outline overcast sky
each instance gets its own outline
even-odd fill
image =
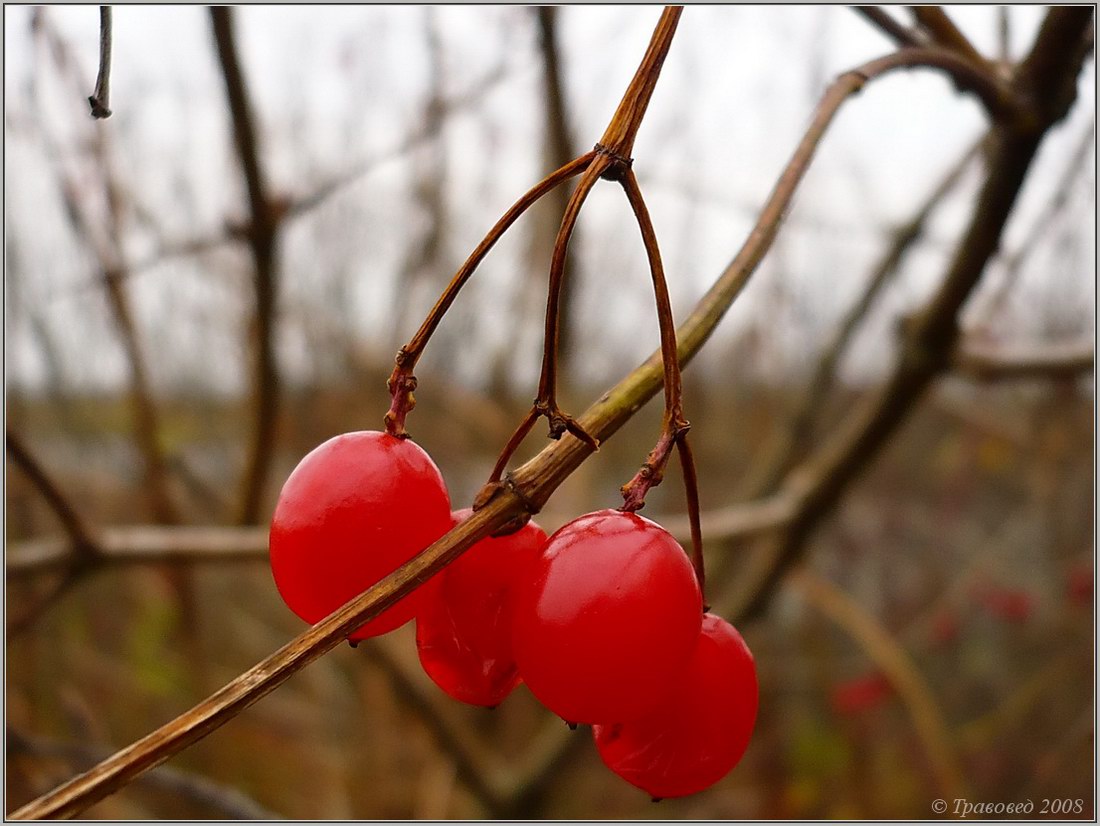
[[[427,22],[440,33],[445,96],[465,96],[499,73],[501,78],[450,117],[435,155],[406,154],[383,163],[288,231],[283,248],[280,362],[292,377],[311,373],[310,337],[323,321],[378,352],[390,352],[413,331],[395,332],[389,320],[396,273],[417,214],[409,203],[416,173],[442,158],[446,165],[449,232],[446,260],[429,286],[434,294],[505,207],[543,174],[541,65],[531,9],[516,7],[262,7],[236,9],[243,63],[261,128],[264,164],[274,188],[299,195],[399,146],[421,120],[428,81]],[[63,78],[30,36],[30,7],[5,6],[5,168],[9,379],[36,387],[50,380],[86,387],[119,386],[127,371],[90,258],[68,231],[46,142],[55,144],[67,168],[94,202],[97,174],[86,147],[95,130],[105,133],[116,176],[141,208],[127,219],[127,256],[140,261],[165,240],[216,236],[227,218],[244,215],[243,196],[206,9],[186,6],[115,7],[111,119],[92,123],[84,99],[95,82],[99,17],[95,6],[50,7],[47,14],[71,46],[78,78]],[[634,153],[669,269],[677,317],[682,317],[737,250],[828,82],[843,70],[890,51],[893,45],[852,11],[837,7],[701,7],[686,9]],[[986,126],[980,107],[937,74],[905,71],[872,84],[839,115],[798,195],[785,241],[723,324],[720,341],[731,342],[755,326],[770,340],[756,368],[765,372],[797,370],[859,291],[890,227],[909,218],[916,205]],[[238,249],[210,257],[176,260],[135,274],[129,285],[156,381],[234,391],[242,386],[241,324],[248,311],[247,277],[247,260]],[[584,209],[577,240],[584,273],[580,326],[591,339],[588,378],[612,380],[658,341],[641,246],[620,193],[603,186]],[[570,124],[579,153],[599,138],[644,50],[660,8],[564,7],[559,22]],[[1055,316],[1077,307],[1079,333],[1091,330],[1095,295],[1093,153],[1058,232],[1035,257],[1006,318],[982,318],[980,295],[967,316],[994,338],[1023,340],[1049,335]],[[952,248],[979,177],[972,172],[956,197],[949,199],[865,330],[845,372],[868,376],[886,364],[891,320],[926,297]],[[1006,251],[1025,238],[1094,118],[1094,70],[1089,62],[1075,114],[1048,141],[1007,233]],[[526,250],[517,240],[494,252],[462,301],[491,319],[494,296],[515,288]],[[473,347],[512,346],[526,357],[517,377],[532,382],[538,366],[539,324],[517,330],[486,321]],[[951,15],[981,51],[998,53],[998,18],[994,7],[951,7]],[[1014,6],[1010,10],[1012,56],[1021,56],[1034,34],[1042,9]],[[55,348],[63,375],[51,377],[45,346]],[[431,295],[415,295],[416,316],[426,312]],[[1064,286],[1044,305],[1053,276]],[[458,374],[476,384],[477,372],[459,365]]]

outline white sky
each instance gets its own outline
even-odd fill
[[[30,7],[5,6],[5,183],[8,268],[6,280],[9,377],[37,387],[51,378],[42,342],[52,342],[65,384],[88,387],[121,386],[127,371],[88,256],[71,238],[40,136],[48,133],[94,201],[98,180],[83,148],[93,129],[106,133],[118,179],[151,217],[130,216],[127,251],[136,260],[154,251],[156,241],[217,235],[226,217],[243,215],[243,197],[205,8],[181,6],[115,6],[111,119],[95,123],[86,114],[97,62],[98,12],[95,6],[50,7],[47,13],[70,44],[83,81],[62,80],[29,37]],[[891,44],[852,11],[838,7],[699,6],[686,9],[635,150],[636,166],[661,240],[678,317],[682,317],[740,246],[760,205],[798,140],[823,87],[840,72],[892,50]],[[728,317],[700,369],[721,369],[730,343],[754,330],[765,340],[753,368],[768,375],[798,370],[858,293],[890,227],[906,219],[985,124],[981,109],[941,77],[928,71],[899,73],[871,85],[841,112],[797,198],[785,240]],[[258,6],[237,9],[244,69],[261,127],[265,167],[273,187],[298,194],[400,144],[421,119],[428,76],[424,7]],[[507,205],[542,174],[541,67],[529,8],[455,6],[434,9],[443,46],[445,93],[460,96],[503,66],[506,76],[481,99],[449,120],[443,138],[450,225],[446,264],[432,279],[436,292]],[[417,215],[409,197],[415,167],[405,158],[387,162],[289,230],[284,245],[280,355],[282,368],[299,379],[317,370],[315,330],[326,324],[388,360],[398,344],[389,317],[396,273]],[[237,392],[244,377],[240,327],[248,312],[247,258],[239,251],[163,264],[131,278],[130,289],[157,383]],[[603,186],[584,208],[576,240],[584,274],[582,316],[589,378],[610,382],[657,343],[642,248],[620,192]],[[1095,298],[1094,173],[1072,195],[1065,228],[1037,253],[1007,317],[989,320],[988,335],[1025,344],[1064,327],[1091,335]],[[660,8],[564,7],[560,27],[572,130],[580,152],[597,140],[641,56]],[[867,326],[845,370],[851,378],[870,374],[888,363],[891,319],[926,297],[951,250],[978,179],[975,174],[948,203]],[[473,350],[511,345],[522,357],[517,375],[533,383],[539,362],[540,322],[519,331],[492,320],[497,296],[515,290],[526,247],[519,237],[501,242],[461,300],[479,319]],[[1090,61],[1075,114],[1049,139],[1007,234],[1005,249],[1013,249],[1043,209],[1070,154],[1094,119],[1095,81]],[[997,52],[995,8],[967,6],[949,12],[981,51]],[[1011,8],[1012,55],[1023,54],[1042,14],[1038,7]],[[473,357],[455,365],[459,376],[476,384],[480,378]],[[423,295],[413,313],[422,316],[433,296]],[[39,87],[38,103],[27,97],[32,76]],[[978,299],[967,317],[982,321]],[[1063,286],[1050,299],[1052,276]]]

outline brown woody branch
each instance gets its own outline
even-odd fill
[[[33,455],[21,439],[10,428],[6,430],[6,443],[7,455],[22,471],[39,492],[58,518],[69,539],[65,549],[67,558],[71,561],[71,554],[75,552],[77,556],[96,553],[96,541],[86,523],[62,492],[60,488]]]
[[[924,40],[917,33],[900,23],[887,12],[878,6],[865,6],[852,6],[854,11],[860,14],[900,47],[918,47],[925,45]]]
[[[989,70],[989,64],[985,57],[974,47],[940,6],[911,6],[910,8],[919,24],[930,34],[933,41],[971,61],[977,66]]]
[[[956,372],[981,382],[1036,378],[1041,379],[1073,378],[1092,372],[1094,365],[1094,348],[1091,342],[1072,345],[1047,345],[1020,352],[1014,352],[970,345],[957,348],[952,357],[952,367]]]
[[[112,42],[112,6],[100,6],[100,52],[98,73],[93,94],[88,99],[91,109],[91,116],[97,119],[108,118],[112,113],[109,106],[109,94]]]
[[[910,326],[892,375],[880,392],[848,419],[844,428],[799,470],[799,478],[787,481],[805,490],[800,510],[778,544],[748,580],[736,619],[744,621],[761,613],[787,570],[803,555],[811,531],[836,504],[851,482],[868,464],[903,421],[933,378],[947,367],[956,342],[958,312],[975,287],[999,243],[1000,237],[1045,132],[1066,113],[1074,100],[1076,78],[1083,60],[1082,36],[1091,18],[1091,7],[1062,7],[1051,10],[1043,22],[1030,56],[1022,63],[1013,85],[1019,98],[1033,102],[1032,119],[1017,122],[1004,122],[997,127],[986,178],[967,229],[937,293]]]
[[[145,564],[181,564],[250,561],[265,557],[268,552],[268,531],[266,527],[210,527],[176,526],[169,527],[136,525],[104,528],[97,533],[95,543],[95,562],[105,565]],[[71,565],[74,541],[70,539],[48,538],[25,541],[10,547],[6,559],[6,570],[9,577],[20,578]]]
[[[827,345],[799,402],[789,425],[777,433],[756,470],[743,485],[744,497],[753,500],[771,492],[804,453],[815,429],[815,423],[834,384],[837,368],[861,323],[908,253],[920,239],[932,213],[955,186],[986,143],[987,138],[983,137],[966,152],[937,185],[911,219],[896,230],[890,244],[872,270],[862,293],[842,319],[832,339]]]
[[[558,38],[559,21],[561,9],[555,6],[541,5],[533,8],[538,26],[540,52],[543,64],[543,81],[545,101],[545,153],[552,168],[560,167],[576,155],[570,129],[565,96]],[[558,347],[562,353],[568,353],[573,342],[573,331],[574,308],[579,261],[572,248],[567,254],[566,269],[575,275],[562,285]],[[569,199],[568,192],[563,188],[558,188],[547,198],[549,211],[553,214],[553,228],[561,224]],[[551,228],[548,246],[553,241],[555,230]]]
[[[61,523],[69,539],[63,545],[65,568],[60,578],[35,599],[20,615],[6,621],[5,636],[9,641],[29,628],[43,613],[95,566],[101,553],[98,540],[58,486],[16,434],[6,428],[7,456],[19,467],[39,492]]]
[[[546,446],[536,457],[514,471],[484,506],[405,565],[247,671],[189,711],[92,768],[12,813],[11,818],[55,818],[75,815],[213,731],[343,641],[352,630],[380,614],[455,559],[470,546],[516,518],[540,509],[559,485],[593,452],[591,447],[579,439],[567,437]],[[881,59],[842,76],[826,94],[809,129],[768,200],[744,246],[676,333],[681,364],[689,360],[709,337],[775,238],[781,219],[829,122],[843,101],[872,78],[897,68],[927,65],[965,76],[973,70],[952,55],[911,50]],[[577,420],[585,431],[601,441],[611,437],[662,385],[662,359],[656,353],[601,397]],[[977,77],[974,87],[999,101],[999,90]]]
[[[225,85],[237,152],[246,182],[250,216],[248,236],[254,267],[255,315],[251,335],[253,358],[252,403],[250,435],[237,515],[239,524],[249,524],[257,520],[271,461],[279,396],[279,382],[274,345],[277,293],[276,248],[282,213],[268,191],[260,162],[259,144],[245,81],[239,62],[231,7],[215,6],[209,9],[216,47]]]
[[[138,781],[151,788],[184,798],[226,818],[238,820],[276,820],[280,818],[237,789],[220,784],[201,776],[183,772],[167,766],[160,766],[146,774]],[[24,756],[46,759],[61,759],[80,767],[90,767],[111,753],[110,749],[77,743],[69,743],[18,732],[8,727],[6,738],[8,760]]]
[[[596,152],[589,152],[550,174],[521,197],[497,222],[456,273],[412,339],[398,353],[395,367],[387,383],[393,400],[386,418],[387,430],[397,436],[405,436],[404,418],[415,404],[413,393],[417,385],[413,371],[428,341],[463,287],[482,260],[513,223],[538,200],[563,182],[587,169],[596,156]]]
[[[1081,139],[1066,165],[1053,190],[1049,201],[1039,218],[1033,223],[1024,239],[1011,254],[1005,256],[1003,277],[983,311],[984,318],[994,318],[1000,311],[1024,269],[1024,265],[1038,246],[1048,238],[1058,219],[1065,209],[1082,175],[1090,152],[1094,150],[1096,141],[1094,129],[1090,127],[1083,132]]]

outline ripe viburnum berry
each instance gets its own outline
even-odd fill
[[[618,722],[642,716],[656,706],[694,650],[702,619],[702,600],[695,573],[683,549],[668,532],[655,523],[633,513],[605,510],[579,517],[553,534],[516,591],[513,609],[513,648],[522,679],[544,705],[570,723]]]
[[[422,601],[416,620],[416,643],[422,667],[435,683],[453,698],[473,705],[496,706],[521,682],[512,651],[512,628],[511,601],[513,586],[546,544],[547,534],[533,522],[528,522],[522,529],[508,536],[482,539],[438,574],[439,586]],[[464,509],[453,515],[455,525],[472,515],[472,510]]]
[[[740,760],[746,749],[754,726],[758,703],[758,687],[753,656],[735,627],[718,617],[707,613],[692,657],[659,707],[648,716],[628,722],[594,726],[593,733],[598,752],[606,765],[615,773],[656,798],[685,796],[704,790],[725,776]]]
[[[451,529],[450,501],[443,478],[430,457],[417,444],[375,430],[338,435],[314,449],[299,463],[282,488],[270,528],[270,560],[276,585],[284,601],[301,618],[313,624],[376,583]],[[411,619],[433,582],[428,583],[348,636],[352,639],[361,639],[389,632]]]

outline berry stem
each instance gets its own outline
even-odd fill
[[[580,180],[567,205],[555,243],[551,261],[546,311],[543,359],[538,392],[532,411],[535,416],[547,416],[550,438],[559,439],[566,430],[596,449],[599,443],[558,408],[556,399],[557,349],[560,315],[560,298],[568,246],[583,204],[595,184],[612,164],[611,158],[599,150],[593,150],[597,156]]]
[[[391,406],[385,417],[386,432],[399,438],[406,438],[405,418],[415,405],[414,391],[417,383],[413,371],[428,341],[462,288],[485,256],[517,219],[536,202],[566,180],[586,170],[597,156],[596,151],[590,151],[554,171],[524,194],[496,223],[455,274],[412,339],[398,351],[395,360],[395,367],[387,383],[391,396]]]
[[[676,442],[681,465],[687,502],[692,546],[691,558],[703,600],[703,612],[709,611],[710,607],[706,599],[705,578],[705,564],[703,554],[699,499],[696,469],[693,454],[688,439],[686,429],[680,435]]]
[[[624,500],[623,511],[633,512],[642,509],[647,492],[662,481],[665,466],[673,447],[690,426],[682,415],[682,387],[675,328],[668,289],[655,231],[636,177],[631,169],[626,169],[620,181],[636,217],[648,257],[654,289],[661,343],[665,407],[661,433],[655,446],[638,472],[622,489]]]
[[[488,484],[497,482],[513,453],[539,417],[545,416],[549,424],[549,437],[556,440],[568,431],[594,451],[600,443],[574,419],[559,408],[556,397],[558,345],[560,326],[560,303],[568,246],[583,204],[599,179],[622,180],[630,171],[631,160],[629,156],[675,33],[683,7],[669,6],[664,9],[640,64],[600,141],[589,155],[590,162],[567,204],[551,258],[545,325],[543,358],[537,398],[499,457]]]
[[[499,456],[488,481],[492,483],[499,482],[504,469],[514,452],[529,432],[538,418],[537,410],[533,407],[513,434]]]
[[[660,483],[673,445],[678,448],[687,499],[692,541],[692,561],[701,592],[704,592],[705,576],[700,523],[697,478],[693,455],[687,437],[690,425],[682,415],[682,383],[675,327],[669,293],[656,235],[644,198],[633,170],[627,167],[620,181],[635,214],[648,256],[654,289],[661,343],[665,407],[662,429],[657,443],[638,472],[622,489],[624,503],[621,510],[632,512],[642,509],[647,491]]]

